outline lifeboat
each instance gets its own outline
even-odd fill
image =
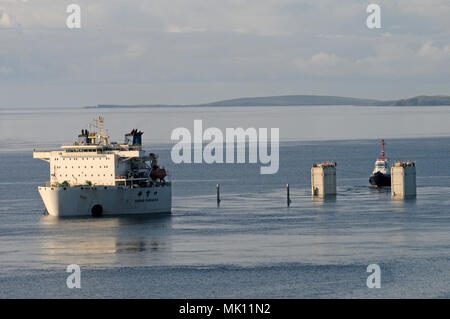
[[[159,179],[162,180],[167,176],[166,170],[163,168],[156,168],[151,171],[150,176],[153,180]]]

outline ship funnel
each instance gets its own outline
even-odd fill
[[[88,131],[84,129],[83,130],[82,128],[80,136],[79,134],[78,137],[78,143],[81,144],[89,144],[88,133]]]
[[[135,146],[141,146],[142,144],[142,136],[143,132],[136,130],[138,129],[134,129],[129,133],[125,134],[125,144]]]

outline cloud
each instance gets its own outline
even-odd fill
[[[356,75],[361,76],[392,76],[396,77],[411,76],[427,76],[435,74],[449,74],[450,56],[450,45],[438,46],[434,46],[432,42],[427,42],[420,46],[414,49],[402,43],[394,42],[380,44],[376,49],[376,54],[364,57],[356,58],[352,59],[338,56],[333,53],[320,52],[311,56],[309,59],[301,58],[294,59],[294,63],[300,72],[308,74],[323,77],[334,76]]]
[[[0,74],[5,74],[5,75],[13,72],[13,69],[11,67],[5,66],[0,66]]]
[[[450,45],[446,45],[441,48],[434,46],[432,41],[430,41],[426,43],[419,49],[418,54],[421,57],[428,57],[435,60],[439,60],[449,58],[450,54]]]
[[[11,25],[11,21],[10,17],[6,12],[5,8],[0,7],[0,27],[9,27]]]
[[[186,27],[182,27],[175,25],[169,25],[167,28],[167,32],[172,33],[185,33],[200,32],[204,32],[208,30],[201,28]]]
[[[313,55],[308,59],[300,58],[295,59],[294,63],[299,70],[307,74],[327,76],[332,75],[339,75],[346,74],[349,70],[349,65],[351,65],[351,61],[347,59],[340,57],[333,53],[320,52]]]
[[[243,95],[312,93],[325,94],[338,87],[346,91],[333,93],[353,95],[352,91],[364,92],[364,88],[373,89],[372,79],[376,78],[379,93],[383,98],[386,91],[407,95],[427,85],[440,93],[449,93],[450,81],[449,41],[450,37],[450,0],[379,0],[382,12],[382,30],[369,30],[366,26],[366,2],[359,0],[225,0],[134,0],[130,3],[119,0],[76,0],[81,7],[82,29],[70,31],[66,26],[66,5],[54,0],[30,1],[26,3],[16,0],[0,0],[0,37],[0,64],[2,68],[0,80],[0,95],[7,95],[14,104],[36,103],[29,94],[19,94],[12,98],[5,87],[16,87],[19,92],[24,87],[38,91],[44,86],[57,93],[46,101],[42,100],[41,105],[64,103],[67,99],[92,104],[105,102],[140,103],[193,103]],[[76,87],[72,96],[69,90],[58,94],[60,86]]]
[[[398,0],[396,1],[382,0],[382,4],[388,9],[396,10],[401,13],[407,14],[411,14],[423,17],[423,16],[430,17],[446,18],[450,13],[450,4],[448,0],[429,0],[425,1],[421,0]]]
[[[136,43],[128,46],[125,51],[125,56],[129,58],[134,59],[141,57],[144,55],[146,50],[144,45],[137,43]]]

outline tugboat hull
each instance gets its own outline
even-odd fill
[[[391,178],[390,174],[384,174],[380,172],[376,172],[375,174],[370,177],[369,181],[371,185],[378,187],[390,187],[391,185]]]

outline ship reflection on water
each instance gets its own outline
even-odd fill
[[[45,263],[67,265],[73,263],[81,265],[112,267],[116,264],[121,266],[125,265],[134,266],[147,265],[150,259],[157,263],[164,260],[170,250],[170,245],[168,232],[171,227],[171,214],[159,214],[150,216],[129,216],[94,218],[57,218],[50,216],[43,216],[40,221],[40,227],[47,235],[41,240],[41,257]]]

